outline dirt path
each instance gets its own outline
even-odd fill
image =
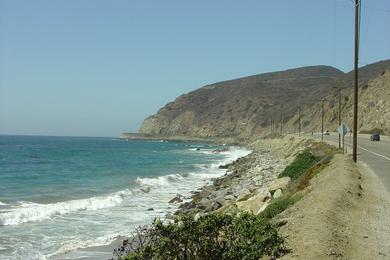
[[[292,249],[291,253],[283,257],[283,259],[390,259],[390,196],[374,173],[363,165],[356,166],[346,155],[336,155],[329,166],[318,175],[312,179],[312,184],[307,188],[305,197],[278,217],[278,219],[287,219],[287,224],[280,229],[281,233],[287,237],[288,246]]]

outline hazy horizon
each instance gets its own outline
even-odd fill
[[[299,0],[290,5],[281,0],[264,3],[256,1],[247,1],[240,3],[234,1],[216,2],[199,1],[190,3],[179,1],[115,1],[74,2],[64,1],[20,1],[0,0],[0,134],[17,135],[80,136],[117,136],[122,132],[136,132],[143,119],[180,95],[207,84],[255,74],[313,65],[329,65],[346,72],[353,70],[353,43],[354,7],[350,0],[317,1]],[[367,0],[363,3],[362,12],[360,66],[390,58],[390,36],[388,32],[390,21],[390,2]]]

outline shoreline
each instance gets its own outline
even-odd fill
[[[260,199],[263,203],[260,205],[260,209],[264,210],[273,197],[269,190],[270,186],[274,183],[278,176],[300,151],[306,148],[311,141],[291,137],[283,138],[279,143],[275,144],[275,140],[266,139],[262,139],[245,146],[251,149],[251,153],[232,162],[221,167],[226,170],[225,175],[213,179],[213,183],[194,191],[190,201],[178,203],[178,209],[174,214],[188,213],[194,215],[195,219],[204,215],[216,212],[228,212],[237,208],[241,210],[248,211],[258,215],[259,207],[254,209],[248,202],[250,198]]]
[[[253,151],[249,154],[221,167],[225,172],[222,176],[212,179],[212,183],[207,184],[196,190],[193,190],[189,200],[183,201],[180,196],[174,197],[172,199],[180,199],[175,203],[170,204],[178,209],[172,215],[177,215],[181,213],[188,213],[193,214],[195,218],[215,212],[223,212],[228,213],[238,209],[251,212],[257,214],[266,208],[276,196],[275,190],[271,192],[270,187],[278,180],[278,176],[295,158],[301,151],[311,146],[314,141],[312,140],[290,136],[279,139],[260,139],[244,146]],[[50,259],[88,259],[93,260],[98,259],[102,259],[102,252],[110,258],[113,257],[114,249],[119,248],[122,244],[124,238],[118,238],[108,245],[78,249],[77,252],[89,256],[74,258],[78,255],[73,253],[73,258],[65,257],[54,257]],[[280,186],[280,193],[284,192],[289,188]],[[93,255],[100,251],[99,258]],[[166,220],[174,216],[165,215]]]
[[[214,143],[212,144],[231,145],[243,146],[248,145],[248,140],[243,138],[227,137],[195,137],[179,135],[174,136],[158,135],[151,135],[135,133],[122,133],[119,137],[119,139],[130,141],[160,141],[164,142],[165,141],[186,142],[190,143],[197,142],[207,144]]]
[[[112,257],[114,250],[122,245],[123,240],[127,239],[129,236],[118,236],[111,242],[109,244],[79,248],[66,252],[48,256],[48,259],[58,260],[73,259],[93,260],[102,259],[108,259]],[[213,180],[219,178],[225,174],[225,170],[221,168],[217,167],[214,169],[215,165],[219,166],[224,165],[228,162],[233,162],[248,155],[240,156],[239,154],[243,152],[247,153],[251,151],[242,145],[238,146],[233,145],[229,147],[230,151],[225,150],[228,146],[225,148],[215,148],[214,152],[223,154],[229,151],[230,155],[226,156],[213,166],[214,163],[207,166],[205,170],[208,169],[215,172],[216,176],[211,178],[209,177],[202,177],[204,184],[197,188],[191,190],[188,194],[184,193],[179,196],[183,199],[183,203],[189,200],[193,194],[204,187],[212,184]],[[166,219],[172,217],[179,209],[179,203],[169,203],[167,199],[168,208],[173,210],[166,210],[162,218]],[[151,219],[144,222],[146,223],[141,225],[151,225]],[[208,175],[209,173],[202,171],[198,173]],[[170,200],[175,197],[175,193],[168,199]],[[203,147],[199,152],[205,151]],[[199,143],[203,145],[208,143]],[[160,177],[166,176],[164,175]]]

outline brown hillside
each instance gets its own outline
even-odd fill
[[[296,126],[294,118],[299,107],[307,111],[304,124],[306,129],[316,128],[318,116],[315,112],[308,113],[316,108],[318,101],[326,97],[330,100],[333,95],[338,92],[333,87],[341,87],[346,96],[350,95],[349,90],[352,83],[351,73],[346,74],[332,67],[326,66],[313,66],[262,74],[221,82],[205,86],[192,92],[180,96],[174,101],[161,108],[158,113],[145,119],[140,129],[140,133],[165,136],[180,135],[203,137],[250,137],[254,135],[269,135],[271,118],[280,125],[282,110],[285,130],[294,131]],[[361,83],[364,85],[369,80],[379,75],[386,67],[390,67],[390,60],[366,66],[360,69],[362,77]],[[334,105],[330,101],[329,106]]]
[[[390,67],[377,76],[365,83],[361,83],[359,90],[358,131],[370,132],[373,129],[379,129],[386,134],[390,135]],[[332,131],[336,129],[338,124],[338,93],[333,93],[327,97],[324,106],[324,128]],[[304,126],[302,131],[319,131],[321,128],[321,104],[317,103],[303,111],[301,118]],[[352,87],[341,90],[341,113],[342,121],[352,128]],[[291,133],[297,131],[297,115],[286,124]]]

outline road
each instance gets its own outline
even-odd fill
[[[358,141],[357,160],[362,162],[366,164],[381,180],[386,189],[390,192],[390,136],[381,136],[381,141],[377,142],[377,141],[374,142],[370,141],[370,135],[364,134],[358,134]],[[324,140],[334,143],[338,147],[338,133],[333,133],[333,132],[328,135],[324,135]],[[352,137],[347,134],[344,141],[345,145],[349,154],[352,152]],[[317,139],[321,139],[321,133],[316,133],[312,136],[309,134],[304,136],[313,137]]]

